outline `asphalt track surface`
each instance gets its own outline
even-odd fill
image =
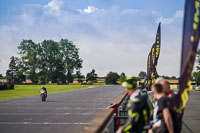
[[[47,102],[42,102],[39,96],[34,96],[15,99],[12,100],[0,101],[0,133],[77,133],[94,118],[97,113],[104,108],[108,106],[119,96],[123,93],[124,89],[119,86],[104,86],[100,87],[97,87],[80,90],[75,91],[71,91],[60,93],[48,94]]]
[[[199,91],[195,92],[197,91],[190,91],[189,96],[189,100],[187,104],[186,108],[184,112],[183,123],[182,133],[200,133],[200,93]]]

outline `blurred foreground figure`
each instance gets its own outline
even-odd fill
[[[177,112],[174,108],[173,104],[174,104],[180,100],[176,98],[179,96],[176,94],[174,94],[173,90],[170,89],[170,85],[167,81],[166,79],[162,78],[157,78],[155,82],[157,84],[161,84],[163,89],[163,93],[169,98],[167,102],[167,106],[169,107],[171,115],[172,115],[172,119],[174,124],[173,123],[174,128],[174,132],[177,133],[181,133],[182,125],[182,119],[184,112],[184,110],[180,111],[182,112]],[[154,108],[154,119],[155,121],[155,116],[156,116],[158,107],[156,107],[158,103],[155,103]]]
[[[125,89],[130,96],[130,97],[127,107],[128,105],[128,119],[125,125],[119,128],[120,129],[116,132],[119,133],[147,133],[148,130],[144,128],[147,126],[149,126],[149,122],[153,113],[153,107],[148,97],[148,95],[143,95],[140,93],[140,89],[137,89],[137,81],[136,79],[132,77],[128,77],[125,82],[123,82],[122,86],[126,88]]]
[[[149,133],[174,133],[173,123],[172,118],[169,107],[167,105],[168,98],[165,94],[161,84],[153,84],[152,87],[152,92],[154,96],[154,97],[157,101],[157,104],[158,108],[156,114],[156,119],[155,117],[153,127],[150,131],[149,129]]]
[[[160,77],[156,79],[155,82],[157,84],[161,84],[163,89],[163,93],[164,92],[166,96],[170,97],[174,95],[174,91],[170,89],[170,85],[168,81],[161,77]]]

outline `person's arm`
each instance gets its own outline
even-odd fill
[[[168,132],[170,133],[174,133],[173,124],[172,118],[170,112],[168,108],[164,108],[162,112],[163,113],[164,121],[168,129]]]
[[[140,110],[138,110],[140,106],[140,102],[134,102],[133,101],[132,106],[128,111],[128,116],[129,114],[128,118],[129,117],[126,123],[121,129],[122,133],[125,132],[129,132],[127,131],[133,130],[133,129],[136,125],[140,116],[139,111]]]

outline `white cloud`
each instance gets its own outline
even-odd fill
[[[124,11],[123,9],[122,14],[135,14],[139,13],[139,10],[127,9],[125,10]]]
[[[54,0],[50,1],[46,6],[45,4],[44,8],[47,9],[50,14],[59,15],[61,10],[62,4],[63,6],[63,1],[61,0]]]
[[[108,10],[99,9],[95,7],[89,7],[83,10],[78,10],[83,13],[77,13],[77,10],[72,11],[68,11],[60,7],[65,3],[58,4],[56,7],[56,1],[59,2],[58,0],[52,0],[50,3],[54,1],[55,3],[49,5],[49,2],[46,6],[36,7],[38,8],[32,7],[32,10],[39,10],[40,7],[41,13],[29,12],[24,11],[19,15],[13,18],[9,24],[0,26],[0,43],[4,45],[0,47],[5,51],[0,52],[0,56],[3,63],[0,64],[0,73],[4,73],[8,65],[9,59],[12,55],[16,55],[17,47],[22,39],[31,39],[37,43],[42,41],[45,39],[51,39],[58,41],[62,38],[66,38],[74,42],[80,49],[80,56],[84,59],[82,73],[86,75],[93,67],[100,76],[105,76],[108,71],[114,71],[119,73],[124,72],[128,75],[136,75],[141,71],[146,71],[146,64],[147,56],[154,41],[158,23],[154,20],[157,18],[151,16],[154,14],[136,10],[129,9],[125,10],[120,10],[119,8],[115,8]],[[170,26],[168,25],[162,25],[162,39],[161,54],[158,66],[158,73],[162,75],[179,75],[179,66],[177,65],[180,59],[180,46],[182,26],[180,21],[172,21]],[[56,15],[58,11],[60,16]],[[48,10],[50,14],[46,14]],[[86,15],[89,13],[93,15]]]
[[[155,16],[160,16],[160,13],[157,11],[152,11],[152,14]]]
[[[89,14],[97,10],[99,10],[93,6],[88,6],[88,8],[83,10],[85,11],[84,12]]]
[[[177,10],[174,15],[174,16],[170,18],[166,18],[162,17],[157,18],[157,22],[160,22],[164,24],[170,24],[174,22],[175,21],[180,21],[181,20],[182,22],[183,16],[183,11],[179,10]]]
[[[83,9],[78,9],[79,12],[83,13],[90,14],[96,11],[103,11],[105,9],[99,9],[93,6],[88,6],[87,8],[82,10]]]
[[[161,22],[163,24],[172,24],[170,23],[174,22],[174,18],[165,18],[161,17],[157,19],[157,22]]]
[[[174,16],[174,18],[181,19],[182,19],[184,15],[182,14],[184,14],[182,10],[178,10],[178,12],[177,10]]]

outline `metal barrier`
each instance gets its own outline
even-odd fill
[[[117,98],[109,108],[105,109],[104,109],[92,120],[90,124],[85,126],[82,131],[81,133],[115,133],[116,131],[121,125],[123,121],[120,120],[124,118],[126,119],[126,117],[122,115],[126,115],[127,113],[126,109],[125,105],[126,107],[127,94],[125,91],[124,93]]]
[[[117,121],[120,121],[119,123],[121,124],[119,125],[117,125],[115,127],[115,131],[121,126],[125,124],[125,123],[128,118],[127,104],[129,99],[129,97],[127,94],[124,99],[120,105],[118,109],[118,115],[115,116],[116,123],[115,121],[116,125],[117,124]]]

